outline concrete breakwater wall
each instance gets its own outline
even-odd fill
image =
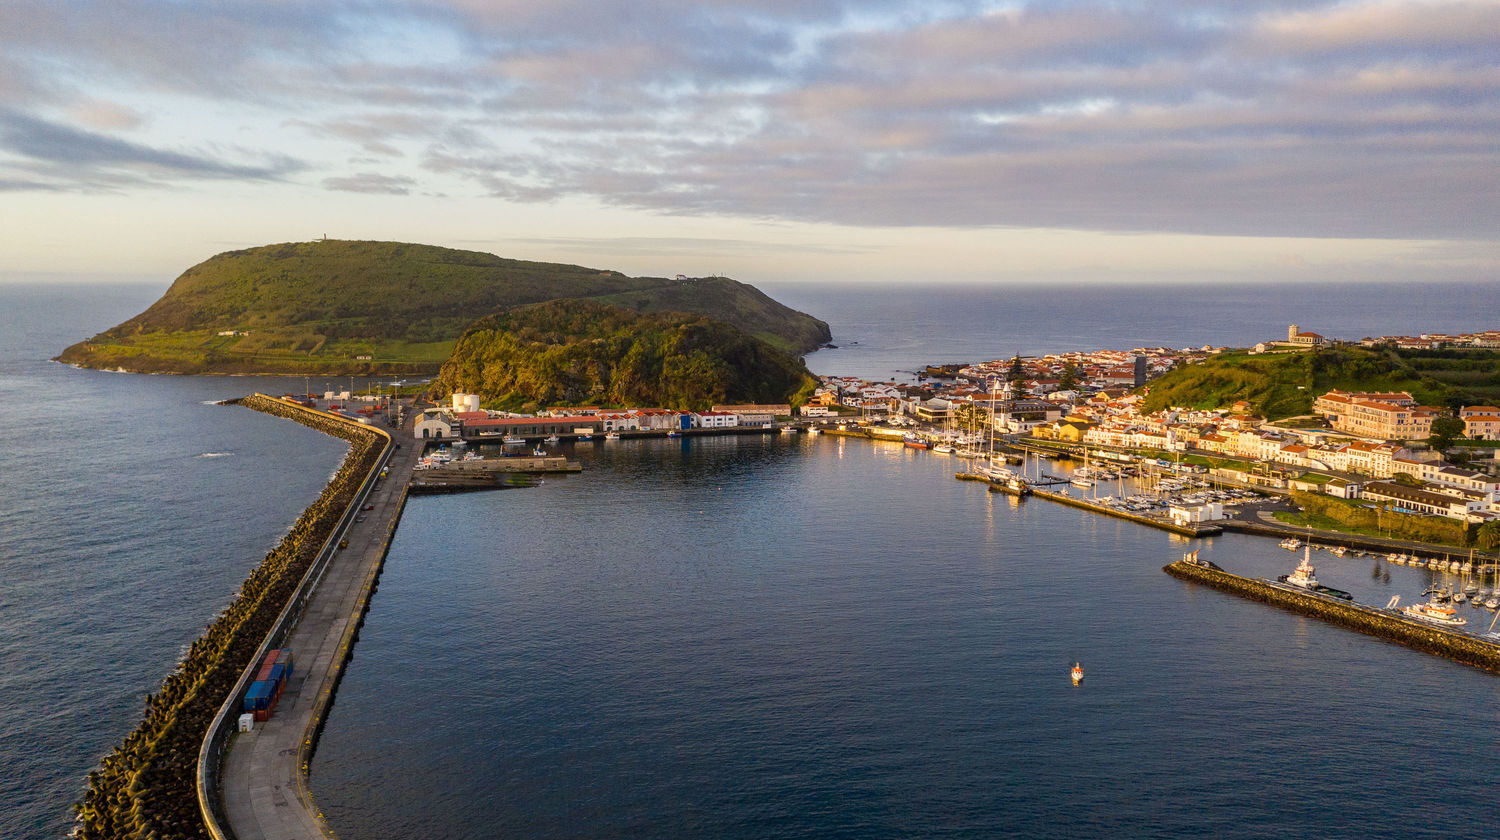
[[[1442,656],[1491,671],[1500,672],[1500,646],[1465,634],[1453,632],[1381,609],[1291,591],[1257,580],[1183,561],[1178,561],[1163,567],[1163,571],[1175,577],[1326,621],[1342,627],[1386,639],[1426,652]]]

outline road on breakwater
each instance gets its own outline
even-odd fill
[[[270,720],[236,736],[225,760],[220,784],[231,835],[239,840],[333,837],[307,788],[306,767],[378,574],[405,502],[407,485],[421,448],[405,436],[406,445],[393,453],[387,467],[387,477],[378,483],[364,504],[374,506],[351,525],[346,535],[347,545],[331,561],[309,604],[285,646],[292,648],[297,672],[288,683]]]

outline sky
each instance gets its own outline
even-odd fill
[[[724,273],[748,282],[1197,282],[1500,279],[1500,0],[946,2],[806,0],[458,0],[349,2],[84,0],[3,0],[0,24],[0,280],[102,276],[168,279],[220,250],[320,237],[421,242],[654,275]]]

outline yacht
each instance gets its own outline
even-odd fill
[[[1402,613],[1409,617],[1444,626],[1461,626],[1467,623],[1466,619],[1457,616],[1456,611],[1453,607],[1440,604],[1435,598],[1425,603],[1412,605],[1401,609]]]

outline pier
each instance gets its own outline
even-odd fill
[[[1238,576],[1204,564],[1181,560],[1163,567],[1163,571],[1175,577],[1319,619],[1349,629],[1375,636],[1491,671],[1500,671],[1500,646],[1480,638],[1404,617],[1393,611],[1297,592],[1271,585],[1265,581]]]
[[[392,441],[387,447],[383,470],[373,471],[326,548],[327,556],[311,569],[262,648],[290,648],[298,665],[270,719],[245,732],[232,731],[246,683],[244,679],[222,709],[200,756],[199,802],[211,836],[218,840],[272,840],[332,837],[307,787],[307,770],[321,727],[355,640],[407,496],[407,485],[422,447],[395,448]],[[215,761],[215,741],[221,742],[222,758]]]

